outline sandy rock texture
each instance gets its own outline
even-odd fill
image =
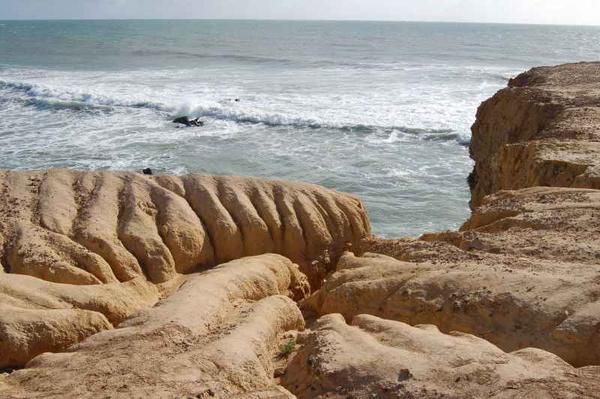
[[[331,314],[318,319],[312,332],[303,339],[303,347],[290,365],[281,382],[300,398],[409,398],[437,399],[443,398],[597,398],[600,394],[600,366],[576,369],[550,353],[530,348],[508,354],[483,339],[463,333],[442,334],[434,325],[411,326],[400,322],[386,320],[369,315],[357,315],[348,325],[340,314]]]
[[[300,300],[308,294],[309,286],[306,278],[290,260],[278,255],[263,255],[234,261],[221,265],[211,270],[188,277],[179,290],[153,308],[139,312],[116,329],[99,333],[63,353],[45,354],[36,357],[23,369],[0,379],[0,398],[96,398],[100,397],[121,398],[285,398],[293,396],[274,382],[273,374],[283,334],[291,330],[301,330],[304,326],[304,319],[293,299]]]
[[[507,88],[499,92],[480,106],[472,131],[471,154],[476,163],[475,169],[470,179],[472,186],[472,207],[478,206],[485,196],[501,190],[541,186],[556,186],[600,189],[600,63],[582,63],[548,67],[535,68],[511,80]]]
[[[36,355],[46,352],[63,350],[98,332],[113,328],[139,309],[154,305],[161,296],[158,288],[144,279],[139,278],[126,282],[82,287],[48,282],[28,276],[0,273],[0,368],[21,367]]]
[[[0,171],[0,368],[22,366],[35,355],[48,351],[61,351],[89,336],[117,325],[141,308],[151,306],[166,296],[182,282],[182,274],[197,272],[234,259],[266,253],[280,253],[296,262],[309,277],[313,286],[317,286],[345,249],[353,248],[358,251],[363,239],[370,235],[370,227],[362,202],[351,196],[308,184],[233,177],[190,176],[178,177],[163,176],[151,177],[133,173],[50,170],[44,172],[24,172]]]
[[[30,275],[48,281],[77,285],[88,285],[129,281],[141,275],[156,284],[171,280],[179,273],[188,273],[243,257],[269,253],[279,253],[299,264],[311,279],[318,281],[345,248],[360,247],[361,240],[370,235],[370,226],[362,203],[354,197],[313,185],[250,178],[191,175],[182,177],[166,176],[151,177],[135,173],[101,172],[82,172],[63,170],[49,170],[45,172],[22,172],[0,171],[0,258],[5,272]]]
[[[540,348],[551,352],[576,366],[600,364],[600,297],[600,282],[597,265],[537,260],[492,254],[463,255],[449,244],[446,249],[437,248],[436,257],[445,251],[455,258],[433,259],[427,262],[403,262],[383,255],[369,254],[360,258],[348,253],[340,260],[337,272],[303,305],[321,315],[340,312],[348,321],[361,314],[369,314],[414,325],[421,324],[433,324],[444,332],[459,331],[476,335],[493,343],[508,352],[530,347]],[[409,246],[408,251],[416,249]]]
[[[575,366],[596,365],[600,364],[600,196],[597,177],[600,89],[600,63],[583,63],[534,69],[511,80],[509,86],[481,105],[474,125],[471,153],[476,165],[472,176],[472,215],[459,231],[423,235],[419,240],[375,241],[369,250],[396,258],[352,258],[340,263],[340,269],[311,302],[320,313],[328,313],[335,307],[334,302],[344,303],[343,292],[352,290],[354,297],[348,298],[338,311],[348,318],[365,312],[411,324],[434,323],[444,332],[455,330],[471,333],[488,340],[508,352],[534,346],[549,351]]]
[[[470,151],[476,165],[469,181],[472,191],[472,215],[458,231],[425,234],[418,239],[381,240],[371,237],[368,219],[359,199],[312,185],[236,177],[149,177],[131,173],[51,171],[43,172],[0,172],[0,398],[316,398],[600,398],[600,192],[599,187],[600,63],[586,63],[534,69],[518,77],[479,108]],[[1,368],[25,366],[22,370],[2,374]]]

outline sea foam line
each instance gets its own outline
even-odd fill
[[[26,106],[31,106],[41,110],[58,111],[89,112],[101,112],[108,113],[113,112],[120,108],[144,108],[163,113],[164,118],[168,119],[178,116],[186,115],[220,121],[232,122],[240,124],[258,124],[269,127],[287,127],[297,129],[318,129],[335,130],[347,133],[366,135],[376,133],[388,133],[399,132],[406,135],[415,136],[427,141],[454,141],[461,145],[469,145],[469,140],[451,129],[429,129],[400,126],[387,126],[363,124],[353,124],[333,123],[312,118],[302,118],[284,114],[263,112],[259,110],[249,111],[238,108],[235,104],[223,104],[214,102],[209,105],[192,106],[188,105],[175,106],[153,101],[126,101],[105,96],[69,90],[59,90],[35,84],[0,80],[0,89],[21,95],[12,100],[20,102]]]

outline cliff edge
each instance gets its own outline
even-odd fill
[[[549,186],[600,189],[600,183],[600,106],[600,90],[598,83],[600,72],[600,63],[580,63],[549,67],[535,68],[510,80],[508,86],[480,106],[473,126],[470,153],[475,162],[475,168],[470,178],[472,193],[472,207],[477,208],[485,196],[501,190],[512,190],[536,186]]]

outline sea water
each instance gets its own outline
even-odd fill
[[[157,173],[182,174],[196,172],[209,174],[262,176],[312,182],[357,195],[365,201],[375,233],[385,237],[415,236],[427,231],[455,228],[468,216],[469,195],[466,178],[473,166],[468,154],[470,131],[478,104],[506,85],[510,77],[533,66],[596,59],[600,57],[600,28],[432,23],[162,20],[158,21],[0,21],[0,168],[35,169],[58,167],[85,169],[138,170],[149,167]],[[179,128],[170,121],[181,114],[203,119],[206,126],[199,128]]]

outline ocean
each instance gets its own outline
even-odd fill
[[[466,178],[473,167],[468,155],[470,131],[478,104],[506,85],[509,78],[533,66],[598,59],[600,55],[600,28],[436,23],[166,20],[137,21],[0,21],[0,168],[39,169],[54,167],[125,170],[153,169],[157,173],[184,174],[194,172],[213,174],[261,176],[312,182],[358,195],[366,203],[375,234],[386,237],[416,236],[424,232],[456,228],[467,218],[469,194]],[[181,114],[202,118],[206,126],[198,128],[179,128],[170,121]]]

